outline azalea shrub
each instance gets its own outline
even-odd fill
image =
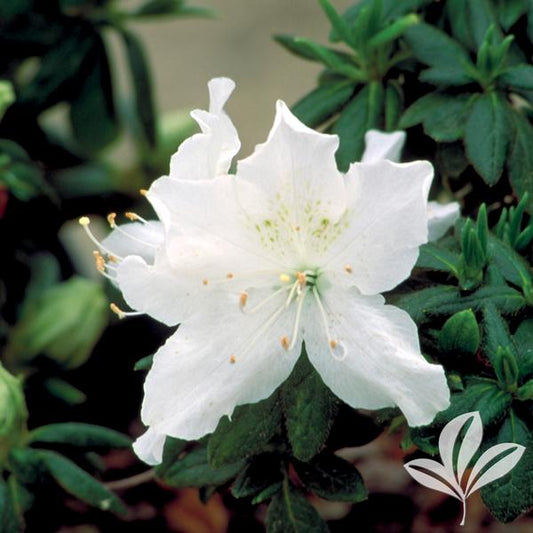
[[[1,224],[11,224],[32,199],[62,202],[61,220],[78,217],[106,286],[77,276],[63,243],[54,237],[59,224],[10,239],[11,267],[4,267],[5,300],[3,365],[0,369],[0,512],[0,525],[15,532],[51,478],[72,495],[89,504],[128,518],[128,506],[112,490],[89,475],[87,456],[63,453],[63,449],[129,448],[127,420],[111,429],[78,421],[32,421],[31,388],[72,405],[86,400],[69,382],[70,377],[89,368],[109,334],[132,350],[128,376],[110,376],[138,390],[143,375],[142,429],[134,428],[132,450],[151,469],[121,488],[155,478],[161,487],[198,488],[202,502],[222,493],[238,516],[248,516],[257,505],[267,509],[264,522],[267,532],[327,531],[329,527],[308,496],[352,504],[354,517],[368,495],[362,475],[338,450],[366,445],[384,433],[397,435],[406,464],[423,464],[444,449],[441,434],[455,418],[472,421],[463,439],[477,439],[469,460],[514,444],[520,452],[511,471],[481,488],[482,502],[497,520],[510,523],[533,507],[532,461],[533,447],[533,205],[532,52],[533,4],[527,1],[467,0],[362,0],[341,15],[328,0],[319,1],[332,27],[328,45],[286,34],[274,38],[292,53],[325,66],[316,86],[291,107],[278,100],[270,132],[251,154],[240,155],[240,137],[224,108],[236,85],[224,76],[209,81],[209,108],[190,113],[201,130],[184,141],[166,163],[150,95],[149,73],[139,44],[123,24],[129,17],[171,12],[205,14],[180,2],[149,2],[134,12],[122,12],[111,2],[65,2],[52,14],[73,26],[60,25],[65,50],[70,39],[87,39],[77,25],[91,26],[90,54],[58,74],[57,61],[63,60],[53,33],[34,50],[18,33],[16,21],[25,16],[42,29],[50,11],[37,18],[21,5],[9,12],[3,38],[22,43],[18,58],[43,53],[35,79],[20,86],[9,75],[15,60],[6,61],[4,100],[5,114],[0,126],[7,152],[0,176],[8,206]],[[134,175],[143,195],[135,200],[97,155],[119,132],[101,36],[102,27],[119,32],[128,51],[133,76],[132,127],[141,159]],[[35,119],[44,109],[61,101],[70,102],[71,140],[62,145]],[[94,213],[106,213],[110,229],[103,239],[95,231]],[[351,525],[348,518],[330,525],[335,531]],[[108,328],[107,302],[118,319]],[[123,220],[114,212],[135,205]],[[26,281],[12,274],[22,263]],[[110,193],[105,203],[90,195]],[[109,136],[93,134],[107,124]],[[30,126],[38,135],[22,135]]]

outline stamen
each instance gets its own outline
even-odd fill
[[[140,189],[139,192],[142,196],[146,196],[148,194],[148,190],[144,189]]]
[[[112,252],[99,241],[98,241],[89,228],[90,222],[89,217],[84,216],[79,219],[79,223],[83,228],[90,240],[103,252],[110,256],[114,256],[120,260],[124,258],[117,255]]]
[[[307,293],[307,289],[300,297],[300,300],[298,304],[295,320],[292,332],[291,341],[290,345],[288,349],[291,350],[293,349],[296,343],[298,335],[299,324],[303,307],[304,300]]]
[[[241,300],[240,302],[241,308],[246,314],[250,314],[254,313],[265,306],[268,303],[282,292],[288,290],[290,287],[283,287],[277,290],[251,309],[245,311],[244,306],[248,298],[247,293],[243,292],[241,295]],[[244,303],[243,302],[243,297],[245,294]]]
[[[110,307],[111,311],[117,315],[119,319],[122,319],[129,316],[139,316],[145,314],[141,312],[125,312],[118,307],[115,303],[110,303],[109,307]]]
[[[115,214],[117,213],[109,213],[107,217],[107,220],[109,224],[112,229],[116,228],[116,225],[115,220],[117,215]]]
[[[283,336],[280,340],[281,346],[286,350],[288,350],[290,345],[289,342],[289,340],[287,336]]]
[[[302,288],[305,286],[307,280],[306,275],[304,272],[297,272],[297,276],[298,282]]]
[[[239,302],[241,309],[244,309],[248,299],[248,295],[246,292],[242,292],[240,296]]]
[[[315,286],[312,291],[318,306],[323,322],[325,330],[328,343],[328,348],[332,357],[337,360],[341,361],[345,359],[347,351],[344,345],[337,340],[334,340],[331,335],[326,314],[318,292]],[[338,356],[335,351],[339,347],[342,351]]]
[[[105,261],[100,252],[95,250],[93,253],[95,260],[96,267],[99,272],[105,272]]]
[[[235,355],[231,355],[230,358],[230,363],[234,364],[235,362],[236,364],[236,357]]]
[[[203,279],[202,282],[203,285],[206,286],[209,284],[209,280],[207,279]]]
[[[291,279],[291,277],[289,275],[285,274],[280,274],[279,278],[282,283],[288,283]]]
[[[124,215],[127,218],[132,221],[138,221],[144,224],[146,224],[148,223],[144,218],[133,212],[125,212]]]
[[[350,264],[346,264],[344,268],[346,272],[346,273],[351,274],[353,272],[352,267]]]
[[[228,273],[226,276],[226,277],[228,280],[233,278],[235,276],[231,273]]]

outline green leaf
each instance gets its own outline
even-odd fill
[[[432,270],[442,271],[451,273],[457,276],[458,274],[459,255],[451,251],[431,243],[427,243],[420,247],[419,256],[415,267],[424,268]]]
[[[523,379],[533,375],[533,319],[523,320],[518,327],[513,337],[517,348],[519,371],[519,377]]]
[[[474,104],[465,129],[465,144],[467,156],[476,170],[489,185],[493,185],[499,180],[505,163],[510,134],[509,128],[506,116],[506,103],[495,93],[487,93],[478,98]]]
[[[39,442],[69,444],[76,446],[87,447],[97,447],[101,446],[117,448],[128,448],[132,445],[129,437],[111,429],[94,425],[73,422],[71,423],[61,423],[42,426],[30,432],[28,438],[31,443]]]
[[[171,15],[178,16],[188,16],[209,17],[213,17],[213,12],[211,9],[207,8],[188,6],[184,0],[148,0],[136,10],[128,15],[132,17],[141,18],[159,16],[167,16]]]
[[[347,80],[333,80],[335,81],[325,83],[298,101],[292,108],[293,113],[303,122],[310,127],[315,128],[324,122],[337,112],[349,99],[355,89],[353,83]]]
[[[175,487],[201,487],[210,485],[215,486],[222,485],[237,475],[244,465],[242,461],[223,465],[219,468],[214,468],[209,464],[207,452],[207,447],[202,445],[188,453],[182,458],[176,461],[166,469],[162,478],[166,484]]]
[[[498,81],[503,84],[522,91],[529,91],[533,90],[533,66],[531,65],[522,64],[520,65],[514,66],[507,69],[498,77]]]
[[[269,507],[266,519],[266,527],[267,533],[327,533],[328,529],[326,525],[313,507],[302,494],[285,479],[282,491],[275,495]]]
[[[78,405],[83,403],[87,400],[87,396],[83,392],[62,379],[51,377],[44,382],[44,387],[49,394],[54,397],[59,399],[69,405]]]
[[[439,143],[437,146],[437,152],[436,156],[437,162],[437,166],[442,174],[449,177],[456,178],[462,175],[462,173],[468,168],[469,163],[465,156],[463,144],[462,142],[455,142],[453,143]]]
[[[167,436],[165,440],[162,462],[155,467],[156,477],[164,478],[167,470],[176,463],[189,444],[186,440],[178,439]]]
[[[430,93],[425,95],[409,107],[404,114],[400,122],[400,128],[408,128],[419,123],[423,123],[425,132],[436,141],[441,142],[452,142],[463,138],[464,134],[464,127],[472,107],[477,95],[468,94],[452,96],[439,93]]]
[[[518,287],[523,288],[531,284],[531,272],[530,267],[526,260],[506,243],[499,239],[491,236],[488,243],[488,251],[490,260],[494,262],[505,279]]]
[[[126,508],[119,498],[71,461],[59,454],[51,451],[39,450],[38,453],[41,461],[51,475],[64,490],[81,500],[104,511],[109,510],[117,514],[122,515],[126,513]]]
[[[332,133],[339,135],[340,139],[340,146],[335,155],[340,171],[346,171],[351,163],[360,159],[364,150],[364,135],[368,130],[379,128],[381,123],[381,114],[383,106],[384,93],[382,85],[376,82],[371,82],[358,92],[349,104],[345,106],[340,116],[332,128]]]
[[[279,395],[276,391],[270,398],[254,404],[239,406],[235,409],[230,422],[228,417],[221,418],[216,430],[209,439],[208,448],[209,461],[213,467],[217,468],[262,452],[274,450],[278,448],[272,442],[274,438],[279,437],[282,427],[282,416]]]
[[[83,148],[91,153],[100,150],[117,138],[119,131],[119,127],[115,110],[109,62],[105,46],[102,39],[99,35],[94,35],[92,46],[83,63],[83,77],[80,90],[76,98],[71,102],[70,118],[74,136]]]
[[[0,476],[0,530],[4,533],[19,533],[22,529],[22,517],[18,516],[12,500],[11,493],[7,484]]]
[[[466,10],[466,15],[473,39],[477,49],[481,46],[485,38],[486,33],[490,26],[494,24],[498,36],[501,37],[501,32],[499,29],[498,24],[492,4],[489,0],[469,0],[467,9]],[[465,14],[463,11],[463,17]]]
[[[153,354],[148,356],[143,357],[137,361],[136,362],[133,369],[136,371],[147,370],[148,370],[152,367],[154,355]]]
[[[399,123],[404,104],[404,98],[403,91],[399,84],[395,82],[389,82],[386,87],[385,92],[385,131],[395,131],[400,128]]]
[[[345,43],[351,46],[354,44],[353,36],[350,28],[344,19],[338,13],[328,0],[318,0],[323,10],[330,22],[334,31],[336,32]]]
[[[471,84],[474,82],[474,78],[472,74],[466,72],[464,68],[460,66],[446,66],[444,67],[432,67],[425,70],[419,75],[419,80],[436,86],[449,87],[462,86]]]
[[[483,307],[483,326],[484,334],[483,339],[484,351],[488,358],[493,362],[499,347],[509,348],[514,355],[517,356],[517,351],[505,320],[501,317],[494,305],[488,304]]]
[[[527,0],[496,0],[496,7],[499,21],[503,29],[507,32],[527,10]]]
[[[154,148],[156,144],[156,115],[151,77],[150,70],[141,43],[135,35],[122,27],[119,32],[123,39],[125,47],[132,81],[134,96],[135,109],[145,138],[150,148]]]
[[[16,477],[21,483],[28,484],[33,484],[39,481],[45,471],[43,467],[39,451],[29,448],[17,448],[11,450],[8,457],[8,468]]]
[[[334,501],[343,501],[355,503],[363,501],[367,498],[367,491],[363,479],[358,471],[353,465],[342,459],[332,454],[320,454],[307,463],[298,461],[293,463],[295,469],[302,482],[317,495],[323,498]]]
[[[264,454],[253,459],[238,475],[231,489],[232,494],[237,498],[243,498],[257,495],[263,492],[272,486],[279,487],[283,478],[283,474],[279,457],[268,454]]]
[[[336,398],[326,386],[316,371],[310,363],[304,350],[291,374],[282,387],[281,394],[287,432],[294,456],[303,461],[307,461],[317,454],[327,438],[336,412],[337,404]]]
[[[481,489],[482,499],[489,510],[500,522],[507,523],[512,521],[533,506],[533,435],[526,423],[519,418],[512,412],[502,425],[497,437],[497,443],[511,442],[522,445],[526,448],[522,457],[515,467],[506,475]]]
[[[461,71],[467,76],[469,73],[465,66],[469,64],[470,60],[465,50],[459,43],[448,36],[447,34],[435,27],[425,23],[421,23],[412,27],[406,32],[405,37],[412,50],[414,56],[422,62],[432,67],[454,69]]]
[[[511,185],[520,198],[527,192],[529,193],[529,203],[527,209],[529,212],[533,212],[533,128],[527,119],[515,111],[510,114],[515,134],[512,142],[507,164]]]
[[[480,336],[479,327],[474,313],[469,309],[457,313],[453,315],[446,321],[438,335],[439,348],[445,353],[474,354],[477,352],[480,342]]]

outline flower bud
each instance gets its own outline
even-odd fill
[[[468,309],[454,314],[445,323],[438,336],[438,340],[440,348],[443,352],[452,353],[458,353],[475,354],[479,347],[480,339],[479,327],[475,315],[472,310]]]
[[[509,347],[505,347],[499,346],[493,362],[495,372],[501,388],[506,391],[513,392],[517,390],[517,384],[519,372],[516,356],[514,355]]]
[[[10,450],[20,444],[26,431],[26,424],[28,415],[25,402],[21,381],[12,375],[0,364],[0,467],[4,464]]]
[[[37,355],[44,354],[65,368],[76,368],[86,361],[107,324],[108,319],[107,302],[101,285],[96,282],[75,276],[67,281],[51,286],[25,304],[19,321],[12,330],[6,351],[6,359],[13,368],[28,366]]]

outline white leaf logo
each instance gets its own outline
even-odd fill
[[[479,412],[475,411],[456,417],[443,428],[439,438],[439,450],[442,464],[431,459],[417,459],[407,462],[404,466],[408,473],[417,481],[428,488],[442,492],[461,501],[463,506],[463,514],[460,526],[464,525],[466,514],[466,499],[474,492],[511,471],[521,458],[525,450],[524,446],[513,443],[500,443],[490,448],[483,453],[473,467],[467,480],[463,481],[464,474],[469,464],[482,442],[483,432],[482,422]],[[457,442],[462,430],[469,421],[471,421],[465,432],[461,442]]]

